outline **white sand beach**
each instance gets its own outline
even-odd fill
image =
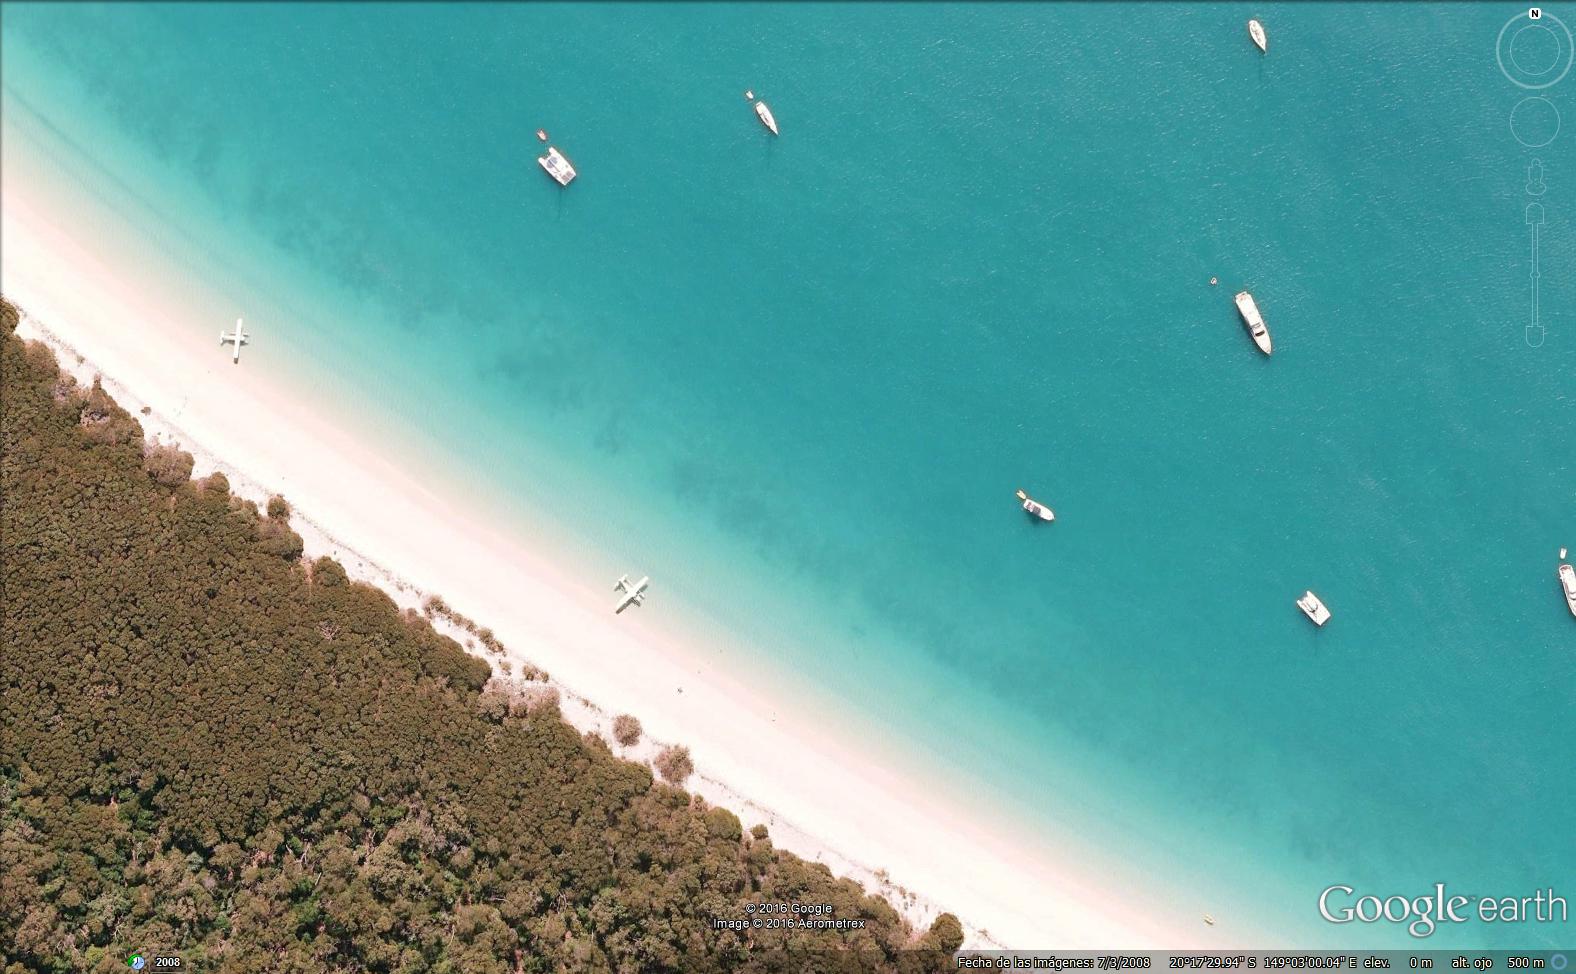
[[[127,267],[127,229],[94,225],[106,219],[11,171],[0,185],[0,289],[27,314],[21,334],[53,344],[62,363],[90,382],[95,373],[152,436],[178,444],[197,458],[197,474],[222,470],[236,493],[260,502],[277,492],[289,499],[309,555],[334,554],[355,577],[384,587],[401,605],[418,606],[429,593],[493,631],[509,647],[515,672],[528,663],[547,670],[562,693],[564,714],[576,725],[605,733],[613,714],[636,714],[649,737],[626,756],[649,761],[659,741],[689,746],[697,769],[691,790],[738,813],[746,826],[765,821],[777,844],[883,892],[922,929],[943,909],[963,918],[972,947],[1176,947],[1247,942],[1255,932],[1217,912],[1218,925],[1203,924],[1211,904],[1167,903],[1162,921],[1153,907],[1154,891],[1110,888],[1098,863],[1119,860],[1120,850],[1088,850],[1063,845],[1064,839],[1029,834],[976,798],[893,766],[821,715],[714,663],[726,654],[698,653],[694,636],[662,615],[635,610],[614,616],[610,579],[573,577],[539,540],[517,535],[467,509],[463,488],[424,477],[333,412],[323,391],[301,389],[269,370],[286,352],[269,348],[266,322],[247,322],[255,337],[236,366],[216,338],[244,308],[216,314],[221,299],[182,279],[182,268]]]

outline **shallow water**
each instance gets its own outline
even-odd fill
[[[1441,880],[1469,895],[1523,895],[1576,878],[1576,625],[1559,601],[1553,555],[1576,540],[1576,363],[1569,132],[1537,150],[1539,110],[1495,65],[1495,38],[1513,10],[1485,5],[1017,5],[4,5],[5,117],[75,146],[74,173],[211,273],[230,274],[240,304],[292,311],[253,323],[393,429],[421,439],[524,523],[545,513],[612,568],[648,572],[688,608],[739,635],[739,660],[823,678],[825,695],[1030,821],[1057,822],[1125,861],[1128,874],[1187,889],[1186,903],[1236,897],[1302,943],[1412,942],[1402,930],[1327,926],[1313,908],[1326,885],[1420,896]],[[1534,155],[1546,164],[1539,347],[1531,347],[1526,172]],[[1569,943],[1572,924],[1470,925],[1438,932],[1429,946]],[[1239,324],[1230,295],[1251,287],[1276,338],[1273,359],[1261,358]],[[534,129],[545,126],[582,175],[564,192],[537,170]],[[1055,525],[1030,524],[1012,499],[1021,486],[1057,509]],[[1316,631],[1291,603],[1311,586],[1336,616]],[[783,137],[765,134],[741,94],[748,87],[772,103]],[[1250,14],[1266,20],[1272,50],[1260,58],[1242,28]],[[1517,42],[1513,64],[1541,67],[1536,33]],[[1576,76],[1543,92],[1565,106]]]

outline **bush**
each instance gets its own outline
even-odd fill
[[[100,378],[96,376],[94,381],[82,404],[79,414],[79,425],[86,427],[107,422],[113,418],[116,408],[114,401],[102,387]]]
[[[742,828],[739,819],[731,812],[723,808],[715,807],[705,812],[705,820],[709,833],[715,838],[723,839],[733,842],[738,842],[742,836]]]
[[[79,417],[79,424],[91,439],[102,444],[117,445],[140,441],[144,433],[139,423],[117,405],[103,388],[96,376],[94,383],[82,402]]]
[[[272,520],[285,520],[290,516],[291,508],[287,501],[280,495],[276,494],[267,501],[266,511],[268,518]]]
[[[262,549],[287,561],[294,561],[300,558],[304,549],[302,538],[289,528],[283,520],[271,520],[260,522],[259,537]]]
[[[313,584],[326,587],[340,587],[348,584],[348,576],[343,567],[336,561],[325,556],[319,558],[312,563],[310,576]]]
[[[663,749],[654,762],[656,769],[664,780],[675,785],[682,785],[686,779],[692,775],[694,770],[689,750],[686,746],[672,745]]]
[[[192,456],[172,445],[151,445],[146,449],[143,467],[153,480],[166,487],[175,488],[187,482],[190,478],[194,463]]]
[[[533,715],[548,711],[556,715],[559,711],[560,705],[560,695],[557,688],[549,686],[531,686],[520,689],[518,698],[526,713]]]
[[[628,747],[632,746],[638,742],[642,733],[642,728],[638,719],[630,715],[625,714],[615,717],[612,728],[613,737],[621,746]]]
[[[750,867],[757,872],[764,872],[770,868],[774,862],[776,854],[772,842],[766,838],[758,838],[750,844],[745,858]]]
[[[960,948],[964,940],[964,933],[959,919],[951,913],[941,913],[932,924],[926,938],[932,947],[948,953],[954,953]]]

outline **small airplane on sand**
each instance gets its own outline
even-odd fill
[[[643,576],[639,581],[631,583],[627,574],[621,576],[615,586],[615,590],[626,593],[618,603],[615,609],[615,614],[620,613],[631,605],[642,605],[645,598],[645,591],[650,583],[649,576]]]
[[[221,332],[220,339],[221,346],[226,343],[234,343],[233,363],[238,364],[241,347],[249,342],[249,337],[244,333],[243,318],[237,318],[236,327],[234,333],[227,333]]]

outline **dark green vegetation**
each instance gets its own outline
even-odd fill
[[[305,565],[282,499],[265,511],[231,496],[223,476],[189,482],[190,458],[144,447],[141,426],[96,387],[85,391],[61,375],[49,350],[16,338],[14,309],[0,305],[0,451],[3,642],[0,678],[0,971],[121,971],[126,953],[174,951],[201,972],[512,972],[516,971],[941,970],[961,934],[950,916],[916,938],[887,903],[773,846],[762,827],[743,834],[736,818],[660,781],[563,722],[550,695],[533,707],[494,706],[482,692],[489,666],[326,559]],[[862,931],[710,930],[710,917],[741,918],[752,901],[831,902],[838,918],[866,918]]]

